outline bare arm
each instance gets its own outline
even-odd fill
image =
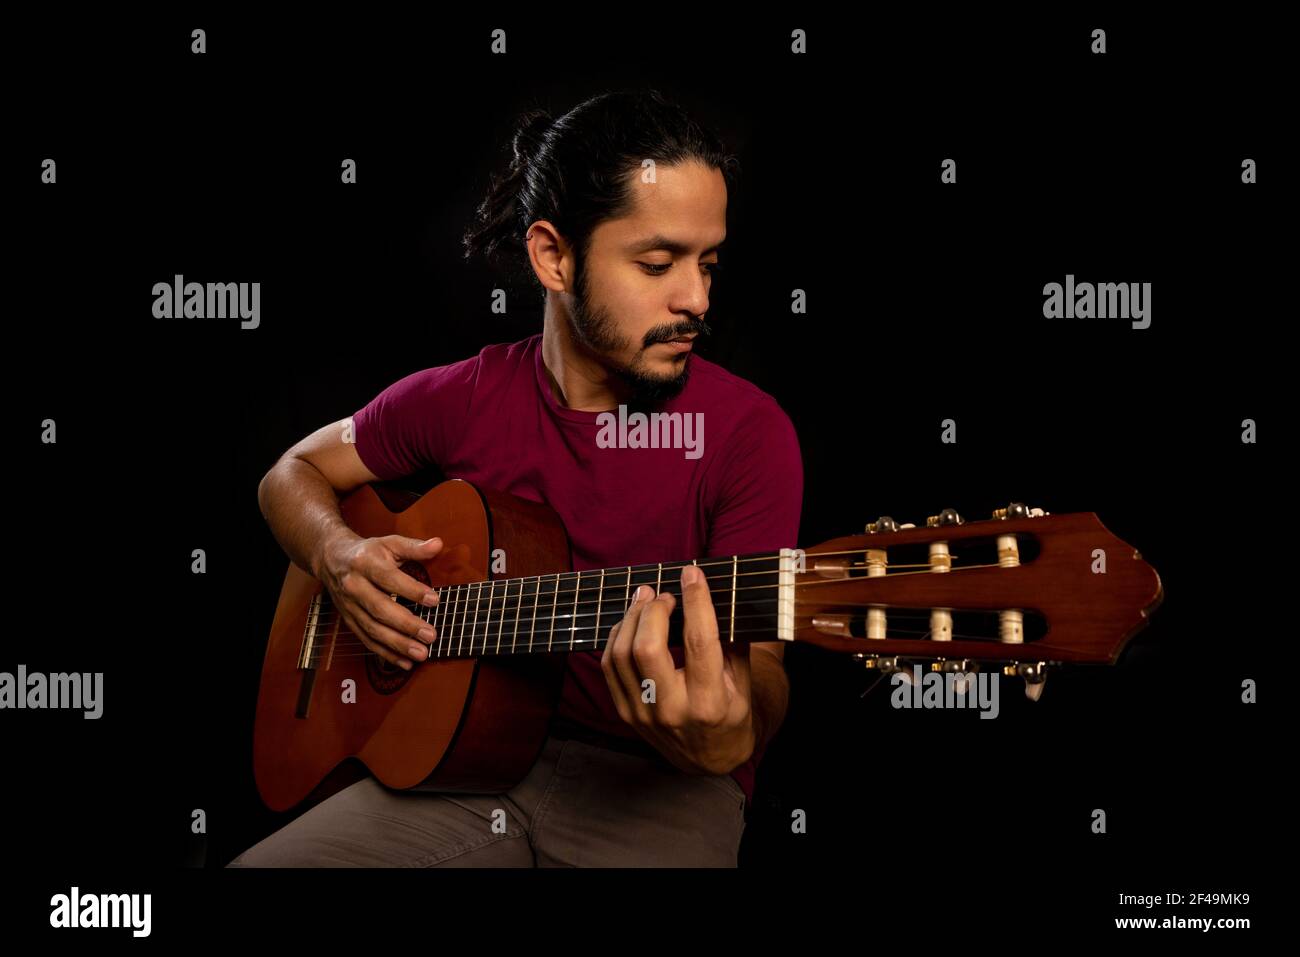
[[[783,722],[788,709],[789,681],[783,665],[784,642],[772,642],[752,643],[750,647],[751,675],[751,704],[755,733],[755,749],[771,741]]]
[[[352,443],[343,441],[344,429],[350,427],[350,419],[344,419],[322,427],[287,450],[262,479],[258,488],[259,506],[274,536],[295,564],[319,579],[321,558],[326,544],[333,538],[360,539],[342,520],[338,498],[366,483],[378,481],[377,477],[365,466]]]
[[[287,450],[261,480],[258,490],[259,506],[274,536],[294,563],[320,580],[330,592],[344,622],[372,653],[409,670],[412,660],[424,660],[437,633],[418,616],[390,599],[393,594],[430,607],[438,602],[436,593],[399,569],[405,560],[430,560],[443,546],[437,537],[423,542],[398,535],[365,538],[348,527],[342,518],[338,497],[378,478],[361,461],[354,444],[343,439],[352,432],[349,418],[322,427]]]

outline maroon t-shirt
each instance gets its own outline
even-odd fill
[[[539,334],[517,343],[485,346],[476,357],[410,374],[387,388],[353,416],[356,449],[364,464],[382,480],[395,479],[434,464],[446,475],[547,505],[562,518],[571,543],[574,571],[775,551],[797,545],[803,481],[801,455],[793,426],[775,400],[757,387],[698,356],[689,356],[690,375],[683,393],[659,407],[661,412],[702,413],[702,431],[684,434],[688,448],[635,448],[630,441],[608,448],[611,429],[599,443],[598,413],[561,407],[550,390]],[[641,740],[617,714],[596,652],[570,653],[558,712],[589,727],[617,736]],[[764,748],[731,773],[751,800],[755,770]],[[672,646],[673,661],[683,666],[683,648]]]

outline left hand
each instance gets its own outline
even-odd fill
[[[655,597],[650,586],[640,586],[625,617],[613,628],[600,662],[619,716],[678,768],[693,774],[725,774],[750,758],[757,743],[751,708],[749,643],[723,644],[719,639],[719,628],[706,577],[700,568],[689,564],[682,569],[684,668],[677,668],[668,647],[669,618],[676,605],[676,597],[667,591]],[[647,678],[654,685],[642,687]]]

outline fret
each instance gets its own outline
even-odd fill
[[[576,636],[577,618],[578,604],[580,596],[581,586],[581,571],[578,571],[575,583],[575,596],[573,610],[571,618],[571,623],[570,652],[574,647],[574,643]]]
[[[506,605],[506,599],[508,595],[509,585],[509,579],[503,582],[503,602],[501,612],[501,618],[499,626],[498,639],[495,653],[499,655],[500,651],[501,639],[505,621]]]
[[[521,578],[519,585],[520,589],[517,601],[512,639],[511,652],[513,655],[516,651],[517,638],[518,634],[519,620],[522,615],[523,581]]]
[[[529,653],[532,653],[535,630],[538,602],[540,597],[541,576],[538,576],[537,587],[535,592],[533,612],[532,613],[532,620],[529,633]]]
[[[730,632],[729,641],[734,644],[735,636],[735,616],[736,594],[738,567],[738,556],[733,555],[732,568],[731,602],[730,615]]]
[[[487,637],[491,632],[491,602],[497,595],[497,584],[494,580],[487,583],[487,613],[484,617],[484,645],[481,650],[481,654],[487,654]]]
[[[629,564],[627,567],[627,581],[625,589],[624,615],[630,608],[630,598],[631,590],[630,588],[632,576],[632,568]]]
[[[601,630],[601,611],[603,600],[603,594],[605,570],[601,569],[598,587],[598,594],[593,637],[593,651],[599,646],[599,641]]]
[[[457,657],[461,657],[464,649],[464,643],[465,629],[469,619],[470,605],[470,592],[473,587],[473,583],[465,583],[462,607],[460,632],[458,636],[457,651]]]
[[[555,585],[553,595],[552,611],[547,649],[549,653],[552,649],[555,619],[557,607],[560,577],[559,572],[555,576]]]
[[[477,589],[479,583],[465,583],[465,597],[462,615],[460,638],[458,645],[458,656],[467,656],[472,654],[473,648],[473,639],[472,624],[470,616],[475,607],[470,595]],[[469,644],[467,649],[465,646],[466,630],[469,629]]]
[[[470,631],[468,651],[468,656],[473,657],[481,652],[476,649],[477,629],[481,608],[481,593],[486,583],[484,582],[479,582],[475,584],[476,590],[476,595],[474,611],[474,617],[470,627]]]
[[[474,656],[474,639],[476,634],[481,600],[482,582],[479,582],[476,593],[474,615],[474,620],[471,627],[469,656]]]
[[[438,626],[439,613],[443,607],[443,602],[446,596],[445,590],[439,589],[439,603],[432,610],[432,615],[427,621],[434,630],[436,635],[435,641],[437,642],[438,650],[440,650],[441,642],[441,633]]]
[[[454,637],[455,618],[459,605],[460,589],[461,585],[456,585],[451,589],[452,593],[452,601],[447,632],[447,639],[446,652],[448,657],[452,657],[452,644]]]

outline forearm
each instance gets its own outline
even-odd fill
[[[789,681],[780,655],[764,647],[752,644],[750,652],[751,666],[751,711],[753,718],[756,751],[770,742],[780,728],[788,709]]]
[[[259,506],[274,536],[293,562],[319,579],[320,560],[326,544],[338,536],[358,536],[348,528],[341,515],[338,497],[330,483],[314,465],[292,455],[286,455],[265,475],[258,488]]]

